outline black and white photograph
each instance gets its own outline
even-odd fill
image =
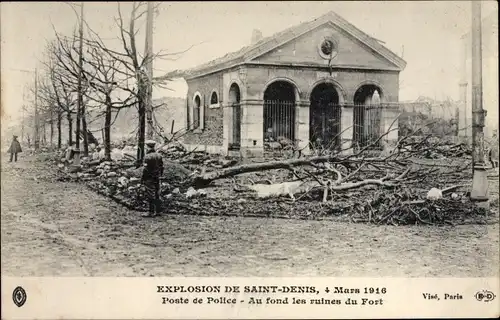
[[[94,2],[1,2],[1,275],[12,277],[300,277],[499,278],[498,2],[494,1],[388,1]],[[16,304],[30,303],[32,291],[21,284],[12,295]]]

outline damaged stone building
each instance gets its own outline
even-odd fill
[[[389,126],[397,127],[399,74],[405,68],[406,62],[375,39],[361,31],[334,12],[330,12],[314,20],[300,24],[266,38],[258,31],[254,31],[251,44],[238,51],[189,70],[175,72],[186,80],[188,87],[185,124],[189,132],[184,135],[184,143],[190,148],[224,155],[237,153],[245,157],[260,156],[284,140],[291,141],[306,154],[315,148],[342,148],[353,145],[360,146],[386,131]],[[388,141],[397,139],[397,129],[383,138]]]

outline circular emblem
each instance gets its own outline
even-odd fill
[[[488,290],[481,290],[483,291],[479,291],[475,294],[475,298],[479,301],[489,302],[495,299],[495,297],[496,297],[494,293]]]
[[[329,59],[327,60],[334,58],[337,54],[337,44],[335,40],[331,38],[324,38],[319,44],[318,49],[320,56],[324,59]]]
[[[12,297],[14,302],[16,306],[20,307],[24,305],[27,299],[27,295],[25,290],[21,287],[19,286],[14,289]]]

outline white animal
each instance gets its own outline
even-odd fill
[[[291,199],[295,199],[294,194],[298,193],[302,193],[306,192],[310,190],[314,187],[321,186],[318,182],[314,181],[310,181],[306,182],[298,180],[298,181],[285,182],[281,183],[271,184],[263,184],[245,185],[245,187],[254,192],[258,198],[263,198],[281,196],[286,195],[290,196]]]

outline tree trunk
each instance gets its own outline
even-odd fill
[[[62,130],[61,126],[62,120],[62,112],[58,112],[57,121],[58,140],[58,149],[61,149],[62,145]]]
[[[70,114],[69,113],[67,117],[68,123],[68,135],[69,133],[68,141],[70,147],[73,143],[73,130],[72,132],[73,119],[72,119]]]
[[[43,145],[46,146],[47,142],[46,127],[46,123],[45,119],[44,119],[42,127],[43,132],[42,141]]]
[[[111,126],[112,111],[111,104],[112,106],[111,98],[110,96],[106,96],[106,110],[105,117],[104,134],[103,141],[104,139],[105,159],[108,161],[112,160],[111,159],[111,154],[110,156],[111,150],[110,136]]]
[[[86,120],[86,113],[85,108],[86,107],[82,106],[82,115],[81,119],[82,123],[83,143],[83,153],[84,157],[88,157],[89,152],[88,143],[88,132]]]
[[[138,96],[139,96],[138,103],[139,126],[138,144],[137,157],[137,165],[140,166],[143,162],[145,151],[144,153],[145,135],[146,120],[145,115],[145,94],[144,89],[140,89]]]
[[[51,108],[50,111],[50,144],[51,148],[53,144],[54,130],[54,123],[53,108]]]
[[[230,177],[244,173],[276,169],[289,169],[295,166],[309,165],[313,163],[317,163],[333,161],[339,163],[347,161],[340,159],[335,155],[321,156],[312,157],[308,159],[304,158],[300,159],[294,159],[279,161],[273,161],[262,163],[254,163],[231,167],[216,171],[211,172],[194,177],[191,184],[199,188],[207,186],[213,181],[218,179]]]

